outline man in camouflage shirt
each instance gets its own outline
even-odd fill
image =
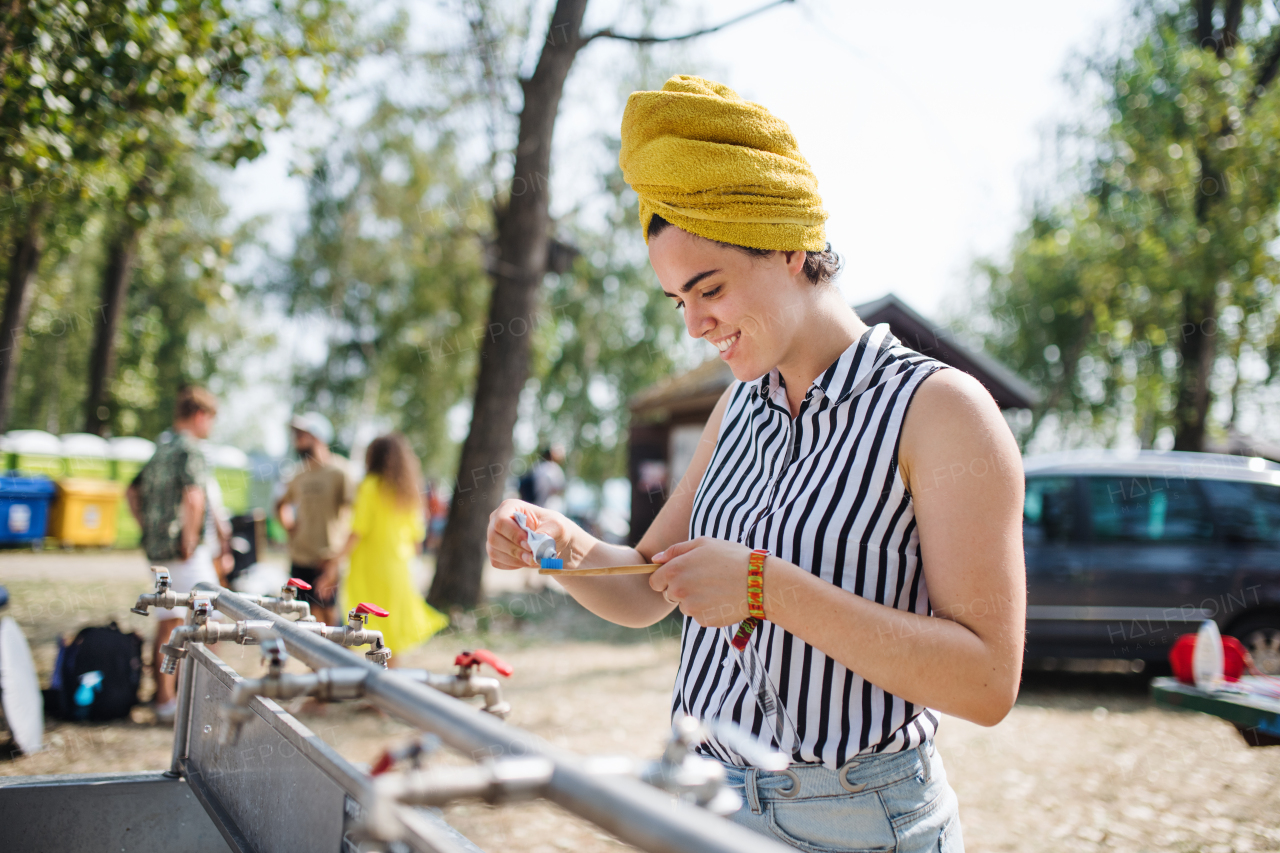
[[[191,558],[196,546],[183,537],[183,511],[188,506],[187,490],[197,488],[204,492],[206,481],[206,462],[190,431],[174,433],[168,441],[160,444],[149,463],[140,471],[135,480],[140,498],[142,546],[151,564]],[[207,493],[203,493],[205,500],[197,502],[207,503]]]
[[[127,492],[130,507],[142,530],[142,545],[150,564],[167,568],[174,592],[187,593],[199,582],[220,583],[208,547],[202,543],[206,514],[209,510],[206,490],[207,466],[198,442],[208,437],[217,411],[217,399],[203,387],[186,386],[178,392],[173,430],[170,438],[159,443],[154,455],[133,480]],[[185,617],[185,608],[155,608],[153,612],[159,620],[153,649],[153,667],[157,684],[154,700],[158,719],[163,722],[171,720],[176,709],[175,676],[160,674],[161,647]]]

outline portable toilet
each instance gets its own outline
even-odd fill
[[[130,436],[112,438],[109,442],[109,453],[114,464],[111,479],[125,484],[129,484],[155,452],[155,442],[139,437]]]
[[[113,467],[112,479],[126,489],[133,479],[155,452],[155,443],[142,437],[117,437],[110,440],[109,444]],[[122,497],[117,513],[116,548],[135,548],[141,543],[141,531],[128,507],[126,498]]]
[[[0,452],[6,456],[6,468],[27,475],[42,475],[54,479],[64,476],[66,471],[62,453],[62,445],[58,437],[41,430],[13,430],[0,437]]]
[[[251,470],[249,506],[257,508],[268,508],[272,506],[276,495],[273,491],[281,478],[280,460],[270,456],[259,450],[248,454]]]
[[[245,513],[250,506],[251,475],[249,457],[242,451],[232,446],[211,444],[206,442],[203,448],[204,454],[221,489],[224,506],[232,516]]]
[[[111,447],[107,440],[89,433],[71,433],[60,436],[61,453],[68,477],[106,481],[111,479],[112,465]]]

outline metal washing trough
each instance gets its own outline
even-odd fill
[[[249,622],[279,638],[287,652],[321,675],[336,668],[359,681],[362,696],[389,714],[467,754],[490,757],[479,765],[376,778],[346,760],[272,699],[250,697],[235,744],[219,743],[226,721],[224,709],[244,679],[201,644],[191,642],[180,674],[172,767],[166,772],[0,778],[0,849],[15,841],[34,853],[118,851],[277,853],[281,851],[421,851],[425,853],[472,853],[479,849],[445,823],[437,812],[408,803],[443,803],[459,796],[478,795],[494,803],[544,797],[632,845],[653,853],[740,853],[745,850],[780,853],[787,848],[652,786],[706,791],[706,778],[690,778],[678,765],[651,763],[644,773],[633,763],[586,758],[557,748],[466,703],[374,663],[234,593],[201,585],[194,594],[208,596],[213,607],[234,621]]]

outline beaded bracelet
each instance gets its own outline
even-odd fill
[[[749,569],[747,582],[749,611],[751,616],[762,621],[766,618],[763,605],[763,569],[765,561],[769,554],[768,550],[756,549],[751,554],[749,560]]]
[[[762,549],[755,549],[749,559],[748,584],[748,605],[751,616],[741,622],[732,642],[733,648],[743,652],[750,637],[756,628],[765,618],[763,608],[763,565],[770,552]]]

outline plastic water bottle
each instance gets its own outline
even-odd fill
[[[1224,661],[1222,640],[1216,623],[1211,620],[1205,620],[1198,630],[1193,657],[1193,676],[1196,687],[1207,690],[1212,690],[1220,687],[1224,680]]]
[[[74,696],[76,718],[82,720],[87,718],[96,693],[101,689],[102,675],[101,671],[91,671],[82,674]]]

